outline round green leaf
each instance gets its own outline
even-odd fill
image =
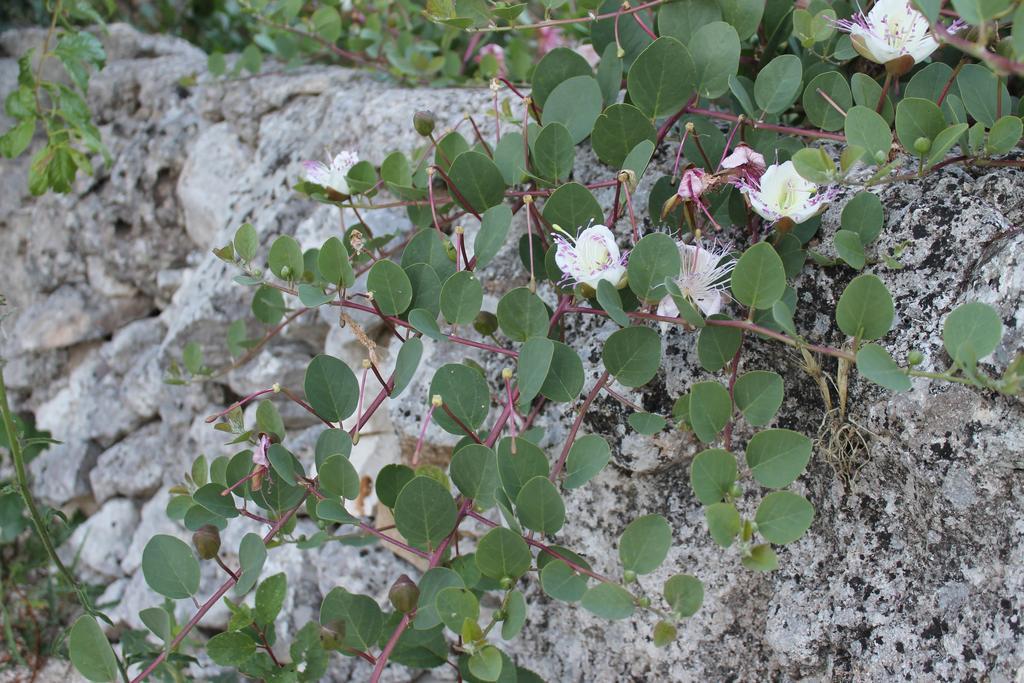
[[[490,392],[486,381],[480,372],[465,365],[455,364],[446,364],[436,371],[430,385],[429,396],[440,395],[445,406],[470,429],[475,429],[481,425],[486,418],[490,405]],[[432,420],[450,434],[465,435],[465,430],[442,409],[435,409]]]
[[[576,351],[566,344],[559,342],[553,342],[553,350],[551,362],[548,373],[540,389],[540,393],[547,398],[555,402],[568,402],[573,400],[581,393],[585,379],[582,362]]]
[[[566,183],[555,190],[547,200],[544,206],[542,214],[545,221],[554,225],[558,225],[572,235],[576,235],[580,231],[592,223],[601,224],[604,219],[603,212],[600,205],[589,190],[579,183]]]
[[[259,244],[259,237],[254,227],[249,223],[245,223],[237,229],[233,241],[234,249],[241,259],[248,262],[254,260]]]
[[[322,277],[331,284],[347,288],[354,284],[355,276],[349,259],[349,255],[343,242],[337,237],[330,237],[321,247],[317,256],[317,267]]]
[[[357,407],[359,391],[359,383],[351,369],[342,360],[322,354],[315,357],[307,366],[304,382],[304,391],[311,406],[319,416],[329,421],[338,422],[350,416]]]
[[[733,396],[737,407],[752,426],[761,426],[771,421],[781,405],[784,395],[783,381],[779,374],[771,371],[753,371],[741,375],[735,382]]]
[[[569,151],[561,151],[562,161],[558,166],[562,173],[555,175],[543,175],[547,178],[565,178],[569,174],[563,170],[567,161],[570,172],[575,151],[572,146],[585,140],[591,133],[604,104],[600,86],[590,74],[572,77],[562,82],[551,92],[544,105],[541,120],[546,131],[552,124],[562,124],[568,134],[565,138],[570,144]],[[535,153],[539,153],[542,143],[543,129],[534,147]],[[565,144],[560,140],[559,145]]]
[[[608,583],[600,583],[586,591],[582,598],[581,605],[590,612],[600,617],[612,620],[627,618],[633,614],[634,606],[632,595],[619,585]]]
[[[515,341],[525,341],[532,337],[547,337],[550,322],[547,308],[541,298],[525,287],[518,287],[510,291],[502,297],[498,304],[496,311],[499,326],[504,334]]]
[[[77,619],[70,631],[68,643],[68,652],[75,669],[87,679],[91,681],[102,682],[118,680],[119,672],[116,657],[103,631],[91,615],[85,614]]]
[[[504,527],[497,527],[492,529],[480,539],[476,552],[476,560],[478,567],[483,575],[489,578],[499,580],[506,578],[517,579],[525,573],[531,564],[531,555],[528,546],[521,536]]]
[[[695,90],[695,71],[689,50],[676,38],[664,36],[654,41],[639,54],[629,70],[627,77],[627,88],[631,101],[651,119],[675,112],[688,100]]]
[[[859,147],[865,150],[869,163],[877,164],[886,162],[892,143],[892,133],[888,124],[883,117],[867,106],[858,105],[848,109],[844,128],[848,144]]]
[[[538,135],[532,151],[535,171],[540,177],[556,182],[567,179],[572,171],[575,158],[575,149],[574,142],[567,128],[561,122],[553,122],[546,125]]]
[[[720,449],[706,449],[693,458],[690,470],[691,484],[695,494],[700,502],[705,505],[711,505],[719,502],[726,496],[737,477],[737,466],[735,457],[727,451]]]
[[[515,500],[518,517],[524,527],[541,533],[552,534],[557,532],[563,525],[565,521],[565,507],[561,497],[556,488],[545,476],[538,476],[532,478],[523,485]]]
[[[375,491],[380,502],[388,508],[393,508],[400,492],[415,476],[415,472],[407,466],[398,464],[388,464],[381,469],[377,476],[375,484]]]
[[[483,215],[480,229],[475,238],[473,243],[476,262],[476,269],[479,271],[491,261],[505,243],[512,219],[512,213],[510,208],[502,203],[488,209]],[[520,139],[520,155],[522,147],[521,138]]]
[[[417,337],[409,337],[403,342],[398,354],[394,371],[394,384],[389,396],[394,399],[401,394],[413,378],[421,360],[423,351],[423,341]]]
[[[911,382],[906,372],[898,366],[886,350],[875,344],[863,344],[857,352],[856,363],[858,371],[871,381],[893,391],[907,391],[911,389]]]
[[[376,642],[380,636],[384,623],[383,615],[375,600],[366,595],[352,594],[339,586],[331,590],[324,599],[320,611],[320,622],[326,626],[340,623],[343,631],[342,643],[349,648],[365,651],[370,649]]]
[[[672,36],[685,45],[689,43],[694,33],[707,24],[722,20],[722,11],[718,2],[711,0],[682,0],[661,5],[658,12],[657,26],[659,35],[664,36]]]
[[[479,312],[483,299],[483,287],[479,280],[472,271],[463,270],[450,277],[444,284],[441,290],[440,301],[441,311],[447,321],[452,324],[471,324]]]
[[[469,656],[467,665],[470,673],[479,680],[488,683],[498,681],[502,673],[504,664],[501,651],[490,645],[486,645]]]
[[[737,75],[741,48],[740,42],[736,29],[724,22],[712,22],[696,32],[687,46],[694,64],[696,80],[699,94],[703,97],[711,99],[721,96],[728,91],[729,77]]]
[[[407,269],[412,265],[421,263],[429,265],[436,273],[439,281],[444,281],[455,272],[455,263],[448,250],[435,229],[429,228],[420,231],[411,239],[402,254],[401,265],[403,269]]]
[[[436,318],[441,311],[441,300],[442,284],[435,270],[427,264],[421,263],[416,263],[403,268],[410,282],[413,294],[409,307],[410,311],[409,318],[412,319],[412,310],[421,309],[427,311]]]
[[[155,592],[172,599],[185,599],[195,594],[199,590],[200,571],[199,564],[190,547],[178,538],[159,533],[151,538],[143,551],[142,560],[143,575],[147,583]]]
[[[223,666],[238,667],[247,662],[256,652],[256,643],[248,634],[238,631],[228,631],[216,635],[210,639],[206,646],[206,652],[214,663]]]
[[[538,106],[544,108],[549,95],[559,84],[573,77],[582,76],[592,76],[593,72],[586,60],[572,49],[564,47],[558,47],[545,54],[534,70],[532,81],[532,90],[531,95]]]
[[[527,610],[525,599],[522,593],[518,590],[514,590],[509,593],[505,608],[505,618],[502,624],[501,635],[504,640],[513,640],[521,631],[526,622]]]
[[[288,235],[280,235],[273,243],[268,254],[268,262],[271,270],[275,276],[284,280],[300,280],[304,271],[304,263],[302,251],[298,242],[292,237]]]
[[[480,612],[478,599],[471,591],[460,587],[446,587],[437,592],[434,602],[441,621],[451,630],[456,633],[460,633],[464,620],[468,619],[475,622],[479,619]]]
[[[724,548],[730,547],[740,530],[741,526],[741,520],[738,511],[733,503],[718,502],[705,507],[705,516],[711,536],[715,543]]]
[[[800,58],[795,55],[779,55],[773,59],[761,69],[755,80],[754,95],[757,105],[768,114],[777,114],[788,108],[795,100],[799,94],[802,83],[803,70]]]
[[[844,206],[841,216],[842,229],[857,234],[862,244],[866,245],[875,240],[881,232],[884,222],[884,211],[880,199],[873,193],[866,191],[861,191],[856,195]]]
[[[611,454],[607,441],[602,436],[591,434],[577,438],[570,449],[566,460],[565,471],[564,487],[568,489],[578,488],[583,485],[596,475],[609,462]]]
[[[657,569],[666,557],[672,541],[671,529],[667,521],[661,515],[653,514],[637,518],[626,527],[619,541],[619,555],[624,569],[633,571],[639,574],[647,574]]]
[[[835,103],[844,112],[848,112],[853,105],[853,97],[849,84],[843,75],[835,71],[829,71],[818,75],[811,80],[804,91],[802,101],[806,115],[812,124],[824,130],[831,131],[842,129],[847,118],[831,104]]]
[[[750,555],[742,558],[742,563],[745,568],[757,571],[773,571],[778,569],[778,559],[776,554],[769,544],[761,544],[751,548]]]
[[[666,295],[664,281],[669,278],[675,279],[680,274],[681,264],[679,250],[674,240],[666,234],[654,232],[642,237],[630,253],[627,268],[630,289],[644,302],[655,303]]]
[[[468,204],[463,207],[480,213],[504,201],[505,181],[501,172],[491,159],[479,152],[467,150],[454,159],[448,174],[453,186]]]
[[[905,98],[897,105],[895,123],[897,136],[901,144],[909,154],[924,155],[915,150],[915,142],[919,137],[931,141],[946,127],[946,122],[941,110],[934,102],[920,98]]]
[[[894,306],[891,294],[876,275],[864,274],[853,279],[840,297],[836,310],[836,320],[839,327],[845,334],[865,340],[873,340],[884,336],[890,329],[894,316]]]
[[[247,533],[240,542],[238,554],[241,572],[241,576],[235,586],[235,595],[242,595],[246,593],[256,584],[266,560],[267,554],[266,546],[258,533]]]
[[[279,290],[262,284],[255,292],[251,305],[251,310],[256,319],[268,325],[273,325],[279,322],[284,315],[286,308],[283,295]]]
[[[707,325],[702,327],[698,336],[697,351],[699,360],[703,368],[711,372],[715,372],[724,368],[731,362],[742,342],[743,333],[739,328]]]
[[[377,305],[385,315],[398,315],[407,309],[412,300],[412,286],[408,276],[398,264],[386,259],[382,259],[376,262],[370,269],[367,276],[367,288],[372,294]]]
[[[620,169],[624,161],[632,150],[643,140],[657,141],[657,133],[653,125],[643,112],[633,105],[618,103],[610,106],[597,118],[591,136],[591,141],[594,152],[602,162],[616,169]]]
[[[690,575],[681,574],[670,577],[664,584],[663,594],[672,611],[682,618],[690,617],[698,611],[703,602],[704,596],[704,588],[702,582],[695,577]]]
[[[755,434],[750,440],[746,449],[746,459],[754,479],[764,486],[771,488],[781,488],[790,484],[803,472],[810,459],[812,451],[812,441],[804,435],[788,429],[768,429]]]
[[[951,358],[958,363],[970,366],[994,351],[999,344],[1002,334],[1002,322],[996,310],[990,306],[979,302],[973,302],[959,306],[948,315],[944,323],[942,335],[944,345]]]
[[[414,545],[435,548],[455,527],[457,516],[457,508],[448,490],[438,482],[428,477],[416,477],[401,490],[395,503],[394,516],[397,529],[408,542]]]
[[[339,496],[353,501],[358,497],[360,488],[360,478],[358,473],[347,457],[337,453],[327,458],[318,469],[318,477],[323,490],[330,495]]]
[[[495,492],[500,484],[496,455],[492,449],[480,444],[469,444],[456,452],[452,458],[450,472],[451,479],[462,493],[485,509],[493,506],[495,502]]]
[[[549,463],[543,451],[536,445],[522,438],[516,438],[505,438],[499,441],[496,454],[498,463],[499,476],[503,488],[510,500],[515,500],[524,484],[535,477],[548,475]]]
[[[587,579],[576,572],[563,561],[558,559],[554,559],[543,566],[540,575],[542,590],[552,598],[565,602],[572,603],[579,601],[587,590]]]
[[[660,415],[646,412],[635,412],[628,416],[627,421],[632,428],[638,432],[645,435],[653,435],[663,430],[667,424],[667,420]]]
[[[546,338],[540,337],[534,337],[523,344],[518,356],[518,377],[519,401],[520,405],[529,405],[539,392],[544,383],[550,369],[554,350],[554,342]]]
[[[608,337],[604,347],[602,356],[606,369],[622,384],[629,387],[638,387],[644,385],[654,377],[660,365],[661,355],[661,338],[655,330],[645,327],[632,326],[618,330]]]
[[[786,282],[785,270],[781,259],[773,247],[768,242],[760,242],[747,249],[737,262],[732,273],[731,286],[734,297],[742,304],[759,309],[769,309],[776,301],[780,300],[785,290]]]
[[[758,508],[755,517],[758,533],[770,542],[781,545],[790,543],[800,538],[811,525],[814,515],[814,506],[802,496],[788,491],[778,491],[765,496]]]
[[[707,443],[715,440],[728,421],[732,413],[732,401],[726,388],[719,383],[714,381],[695,383],[691,388],[689,405],[690,423],[697,437],[703,442]]]

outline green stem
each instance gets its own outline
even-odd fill
[[[50,560],[67,583],[75,593],[84,610],[92,616],[99,615],[88,596],[67,567],[58,556],[54,544],[47,528],[46,522],[39,510],[31,493],[21,444],[9,405],[1,363],[0,366],[0,415],[7,435],[8,445],[12,457],[19,492],[31,519],[34,528]],[[127,673],[121,658],[114,656],[124,681],[128,680]]]

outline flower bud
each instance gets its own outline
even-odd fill
[[[642,608],[650,607],[651,602],[650,598],[645,596],[637,599],[637,605]]]
[[[907,361],[908,365],[914,366],[918,365],[923,362],[924,358],[923,354],[917,350],[913,350],[908,353],[907,357]]]
[[[204,560],[210,560],[217,556],[220,548],[221,542],[219,531],[215,525],[204,525],[195,532],[192,537],[193,543],[200,558]]]
[[[388,596],[391,603],[399,612],[408,613],[414,610],[417,606],[420,592],[417,586],[407,575],[402,574],[394,583],[390,589]]]
[[[431,136],[436,124],[436,120],[433,112],[426,110],[416,111],[413,117],[414,128],[419,135],[426,137]]]
[[[508,590],[514,587],[515,583],[514,579],[510,577],[505,577],[500,580],[500,587],[504,590]]]
[[[914,151],[917,153],[922,155],[928,153],[931,147],[931,140],[923,136],[918,138],[913,142]]]
[[[635,571],[631,570],[625,570],[623,576],[624,581],[627,583],[631,583],[636,581],[637,575]]]
[[[480,311],[474,320],[473,325],[474,329],[480,334],[484,336],[488,336],[493,335],[498,328],[498,320],[495,314],[487,311]]]

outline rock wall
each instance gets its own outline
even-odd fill
[[[275,383],[298,387],[308,359],[324,350],[357,365],[363,352],[330,312],[298,321],[246,366],[204,385],[164,385],[164,370],[190,340],[202,344],[210,367],[226,362],[224,336],[231,321],[248,318],[248,291],[230,282],[234,273],[209,252],[247,220],[258,229],[264,248],[277,234],[293,233],[305,247],[317,245],[338,228],[336,212],[292,195],[300,161],[346,147],[377,164],[393,149],[410,150],[419,142],[410,124],[414,110],[432,108],[443,124],[472,111],[483,122],[492,95],[485,89],[402,90],[373,75],[334,68],[310,68],[222,82],[207,80],[204,54],[182,42],[114,25],[105,40],[111,61],[94,79],[89,98],[115,162],[78,181],[72,194],[31,199],[25,190],[26,159],[0,161],[0,288],[13,314],[3,322],[0,351],[17,408],[62,441],[32,463],[36,494],[49,505],[81,508],[91,515],[65,549],[81,548],[82,577],[104,585],[114,619],[138,628],[137,610],[158,603],[138,572],[140,552],[153,533],[187,534],[164,516],[168,492],[200,452],[211,458],[231,452],[203,419],[240,396]],[[640,581],[653,594],[672,572],[693,572],[706,583],[706,604],[666,650],[653,647],[649,616],[610,623],[547,598],[531,584],[527,599],[538,604],[523,635],[506,647],[517,661],[553,681],[856,680],[1018,680],[1024,668],[1021,603],[1024,592],[1024,414],[1020,402],[962,387],[915,380],[912,392],[896,396],[854,378],[850,387],[849,418],[868,432],[869,449],[858,462],[830,463],[820,449],[799,484],[818,510],[810,533],[782,551],[780,571],[754,575],[712,543],[688,481],[688,462],[700,447],[678,432],[647,439],[628,433],[621,404],[601,397],[583,430],[603,433],[613,445],[613,463],[590,484],[567,495],[569,522],[557,540],[592,558],[596,571],[616,571],[615,539],[638,514],[663,513],[673,525],[675,544],[661,570]],[[941,320],[957,304],[978,299],[998,307],[1009,334],[991,360],[999,368],[1024,346],[1024,254],[1022,172],[947,169],[924,180],[881,189],[888,220],[878,252],[904,244],[903,270],[876,268],[895,295],[898,321],[883,343],[900,359],[912,348],[925,353],[924,367],[942,369]],[[322,595],[337,584],[383,598],[392,579],[414,569],[386,549],[330,545],[316,552],[274,549],[265,573],[288,571],[291,625],[314,617]],[[471,355],[497,378],[499,361],[428,343],[420,378],[376,420],[352,456],[365,473],[408,457],[419,430],[430,367]],[[789,350],[752,339],[743,368],[771,368],[785,376],[787,399],[777,425],[817,435],[825,411],[818,389]],[[842,343],[829,315],[852,270],[808,267],[799,280],[798,326],[817,340]],[[706,374],[695,361],[695,335],[672,331],[664,335],[665,368],[634,400],[659,411]],[[599,374],[600,346],[614,326],[590,319],[568,322],[580,344],[590,385]],[[525,280],[510,246],[485,272],[488,310],[507,287]],[[37,32],[0,35],[0,91],[16,82],[16,56],[41,39]],[[318,430],[307,414],[283,409],[293,449],[307,456]],[[545,446],[560,444],[574,415],[572,406],[544,411]],[[400,210],[366,213],[374,232],[406,232],[409,224]],[[575,178],[584,182],[608,177],[588,150],[579,150]],[[331,680],[365,680],[363,662],[335,658]],[[223,545],[233,549],[248,528],[233,521]],[[838,229],[840,203],[824,216],[823,235]],[[429,446],[439,455],[450,442],[431,429]],[[227,618],[221,606],[203,624],[213,630]],[[416,680],[416,674],[395,666],[390,681]],[[672,153],[662,149],[653,163],[667,168]],[[644,207],[650,173],[635,198]],[[204,594],[218,577],[206,566]]]

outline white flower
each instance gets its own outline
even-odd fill
[[[729,281],[728,277],[735,265],[735,260],[727,257],[728,249],[725,245],[706,248],[702,246],[679,243],[681,270],[677,283],[683,295],[691,301],[708,317],[721,311]],[[672,298],[668,296],[661,301],[657,310],[658,315],[670,317],[679,316],[679,310]]]
[[[695,201],[699,200],[701,196],[709,187],[711,183],[711,178],[707,176],[704,170],[692,166],[684,171],[676,194],[682,201]]]
[[[328,165],[318,161],[303,161],[306,179],[311,182],[333,190],[343,195],[350,194],[346,176],[353,166],[359,161],[358,157],[354,152],[342,151],[334,157],[333,161]]]
[[[766,169],[764,157],[746,144],[742,143],[736,147],[732,153],[723,159],[720,165],[738,180],[754,186],[759,185],[760,179]]]
[[[610,230],[605,225],[594,225],[584,230],[574,239],[555,225],[563,234],[554,236],[557,247],[555,255],[556,263],[565,275],[565,280],[585,285],[596,289],[600,280],[605,280],[618,288],[625,272],[624,257],[621,253]]]
[[[818,214],[835,194],[835,189],[819,190],[819,186],[803,178],[796,170],[792,162],[788,161],[782,164],[774,164],[768,167],[760,178],[759,185],[740,182],[740,189],[747,196],[751,206],[760,216],[773,223],[786,217],[796,223],[801,223]]]
[[[909,4],[909,0],[878,0],[867,14],[859,12],[848,20],[839,20],[835,22],[836,27],[850,33],[853,46],[863,57],[880,64],[887,64],[904,57],[911,57],[915,64],[929,57],[939,46],[931,31],[927,19]],[[956,23],[950,27],[951,32],[958,30],[961,26]]]

